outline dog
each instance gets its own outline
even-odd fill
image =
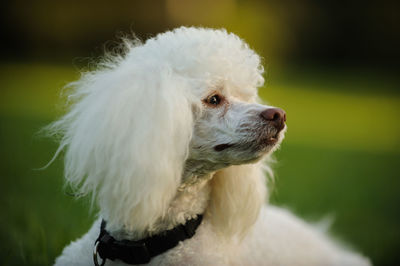
[[[99,207],[99,217],[87,234],[67,246],[56,260],[55,265],[125,265],[136,264],[159,265],[339,265],[370,265],[369,260],[336,244],[321,232],[296,217],[286,210],[266,204],[267,198],[267,175],[273,174],[268,165],[270,156],[279,146],[286,130],[286,114],[282,109],[261,104],[256,91],[264,82],[261,59],[245,42],[235,35],[224,30],[188,27],[181,27],[149,39],[145,42],[124,40],[124,50],[120,54],[106,55],[96,70],[87,72],[77,81],[72,83],[68,98],[72,105],[64,116],[49,126],[49,132],[62,138],[55,156],[65,151],[65,179],[79,195],[90,195]]]

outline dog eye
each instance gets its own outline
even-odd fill
[[[220,104],[221,100],[221,97],[218,95],[214,95],[210,96],[207,100],[207,103],[212,105],[216,105],[215,106]]]

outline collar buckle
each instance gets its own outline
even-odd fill
[[[93,259],[95,266],[104,266],[106,259],[102,259],[102,261],[103,262],[99,263],[98,256],[99,256],[98,251],[98,247],[99,241],[96,241],[93,252]]]

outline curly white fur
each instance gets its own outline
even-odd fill
[[[65,179],[83,195],[91,194],[100,207],[100,217],[108,221],[107,228],[116,238],[139,239],[173,227],[199,214],[206,214],[194,237],[181,243],[176,247],[152,259],[150,265],[369,265],[367,260],[333,245],[326,237],[285,211],[269,206],[263,208],[267,195],[264,170],[270,171],[265,162],[283,139],[284,130],[278,130],[260,117],[260,113],[270,107],[258,103],[257,88],[263,84],[263,69],[258,56],[240,38],[223,30],[181,27],[176,30],[157,35],[143,43],[126,42],[125,54],[106,58],[98,70],[84,74],[80,80],[70,85],[73,89],[69,97],[72,103],[69,113],[49,127],[51,133],[62,136],[59,151],[65,150]],[[55,265],[92,265],[92,248],[99,232],[99,219],[85,236],[65,248]],[[221,102],[215,106],[206,101],[215,94]],[[120,262],[108,261],[105,265],[124,265]]]

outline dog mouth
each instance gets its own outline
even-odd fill
[[[220,152],[233,147],[236,146],[248,147],[248,148],[252,147],[253,148],[263,148],[277,144],[279,140],[279,133],[276,133],[275,135],[251,142],[247,143],[243,143],[239,145],[238,144],[228,143],[219,144],[213,147],[215,151]]]
[[[277,143],[279,139],[279,132],[274,135],[270,137],[265,138],[262,142],[268,145],[273,145]]]
[[[226,143],[225,144],[221,144],[214,146],[214,150],[218,152],[222,151],[231,147],[235,145],[234,144]]]
[[[258,134],[254,135],[249,139],[242,142],[232,143],[224,143],[216,145],[212,148],[217,152],[221,152],[231,148],[234,148],[240,150],[251,150],[255,152],[272,149],[276,145],[280,142],[282,136],[281,132],[285,131],[286,125],[282,128],[278,129],[272,129],[265,131],[265,130]]]
[[[272,137],[271,137],[266,140],[265,139],[265,144],[270,145],[276,144],[278,141],[278,137],[276,136]]]

